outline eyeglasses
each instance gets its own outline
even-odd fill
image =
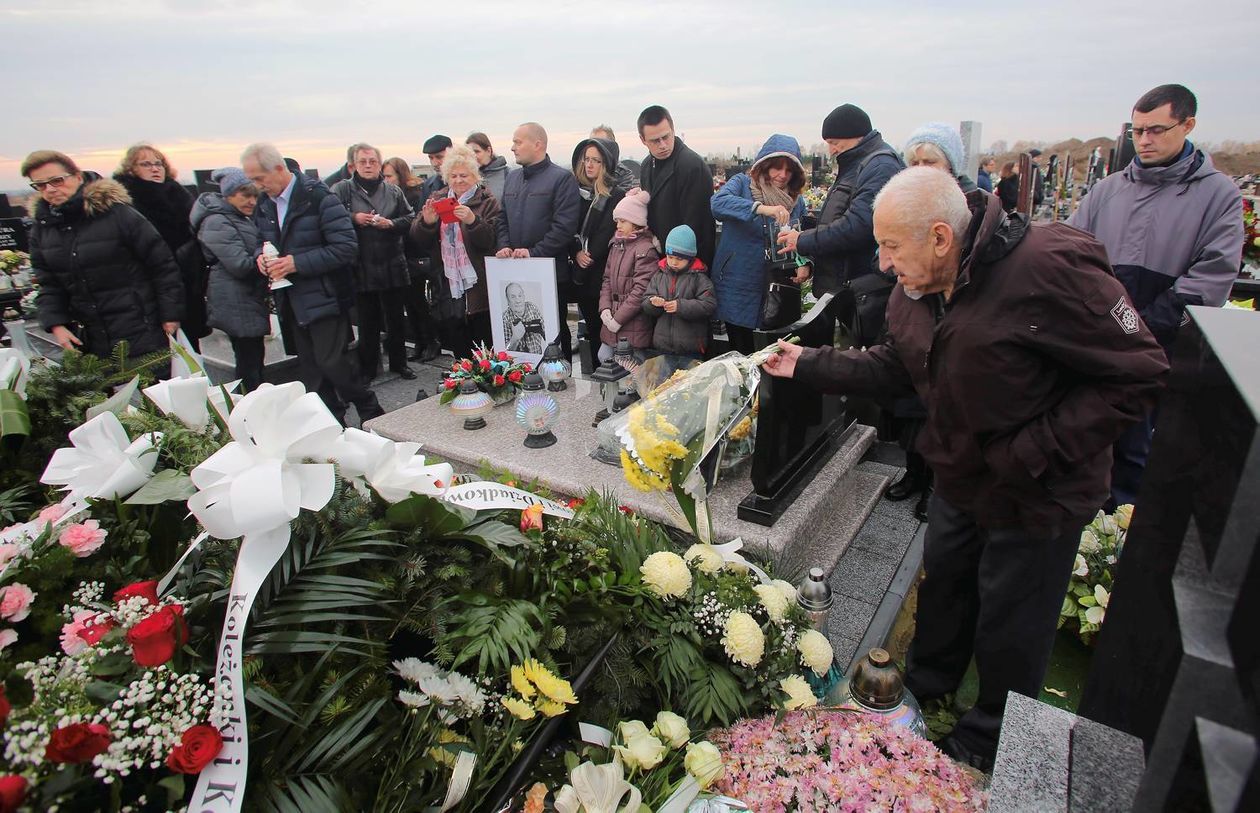
[[[581,160],[586,164],[602,165],[603,163],[602,159],[595,157],[585,157]]]
[[[164,168],[164,164],[159,161],[140,161],[135,164],[136,167],[147,169],[151,169]]]
[[[1156,138],[1184,123],[1185,118],[1171,125],[1156,125],[1145,127],[1132,127],[1131,132],[1134,140],[1140,139],[1146,134]]]
[[[54,188],[60,188],[73,174],[62,174],[64,175],[55,176],[44,181],[38,181],[30,182],[29,186],[36,191],[43,191],[46,187],[51,186]]]

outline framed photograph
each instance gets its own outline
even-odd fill
[[[525,258],[503,259],[486,257],[486,271],[492,334],[495,350],[505,350],[518,360],[537,365],[546,345],[559,337],[560,318],[554,258]]]

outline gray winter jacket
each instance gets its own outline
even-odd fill
[[[358,242],[358,259],[356,265],[356,292],[373,293],[406,287],[410,282],[405,253],[407,236],[414,216],[401,187],[382,181],[371,195],[361,184],[356,175],[349,178],[338,183],[331,190],[351,214],[351,220],[356,213],[374,213],[392,222],[391,228],[385,229],[370,225],[354,226]]]
[[[506,160],[503,156],[495,156],[486,166],[480,168],[481,184],[501,202],[506,178],[509,172]]]
[[[1122,281],[1140,315],[1166,349],[1170,347],[1188,304],[1222,306],[1240,269],[1244,231],[1240,191],[1229,178],[1215,169],[1209,156],[1189,145],[1179,160],[1167,167],[1142,167],[1136,159],[1126,169],[1097,182],[1068,223],[1092,234],[1103,243],[1117,277]]]
[[[681,272],[672,271],[661,259],[659,269],[644,292],[642,302],[642,311],[656,320],[653,335],[652,348],[663,353],[679,355],[703,355],[708,345],[710,320],[718,308],[714,286],[702,262],[696,259],[690,267]],[[650,303],[651,298],[657,296],[669,301],[676,300],[678,304],[677,311],[672,314]]]
[[[258,337],[270,334],[270,323],[267,302],[269,291],[265,277],[258,270],[256,260],[262,241],[256,224],[230,204],[217,191],[199,195],[190,215],[190,222],[210,268],[207,287],[207,323],[233,337]]]

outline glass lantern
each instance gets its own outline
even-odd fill
[[[516,399],[516,419],[518,424],[528,432],[523,444],[528,448],[543,448],[553,445],[558,440],[550,430],[555,424],[558,416],[559,408],[554,397],[544,388],[543,379],[536,371],[525,375],[521,394]]]
[[[916,698],[905,688],[901,673],[888,652],[881,648],[874,648],[854,668],[851,675],[843,679],[826,696],[826,704],[877,714],[884,717],[894,725],[905,728],[919,737],[927,738],[927,727]]]
[[[537,369],[540,376],[546,384],[549,391],[562,391],[567,389],[567,380],[572,376],[572,364],[564,358],[558,342],[553,342],[546,347]]]
[[[474,430],[484,428],[487,424],[484,416],[490,413],[494,407],[494,402],[490,395],[480,390],[474,381],[466,380],[461,383],[459,393],[450,403],[450,410],[456,415],[464,418],[463,429],[468,430]]]

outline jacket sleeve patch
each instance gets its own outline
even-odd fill
[[[1126,298],[1122,296],[1110,310],[1111,314],[1125,334],[1136,334],[1140,329],[1140,321],[1137,313],[1132,306],[1128,304]]]

